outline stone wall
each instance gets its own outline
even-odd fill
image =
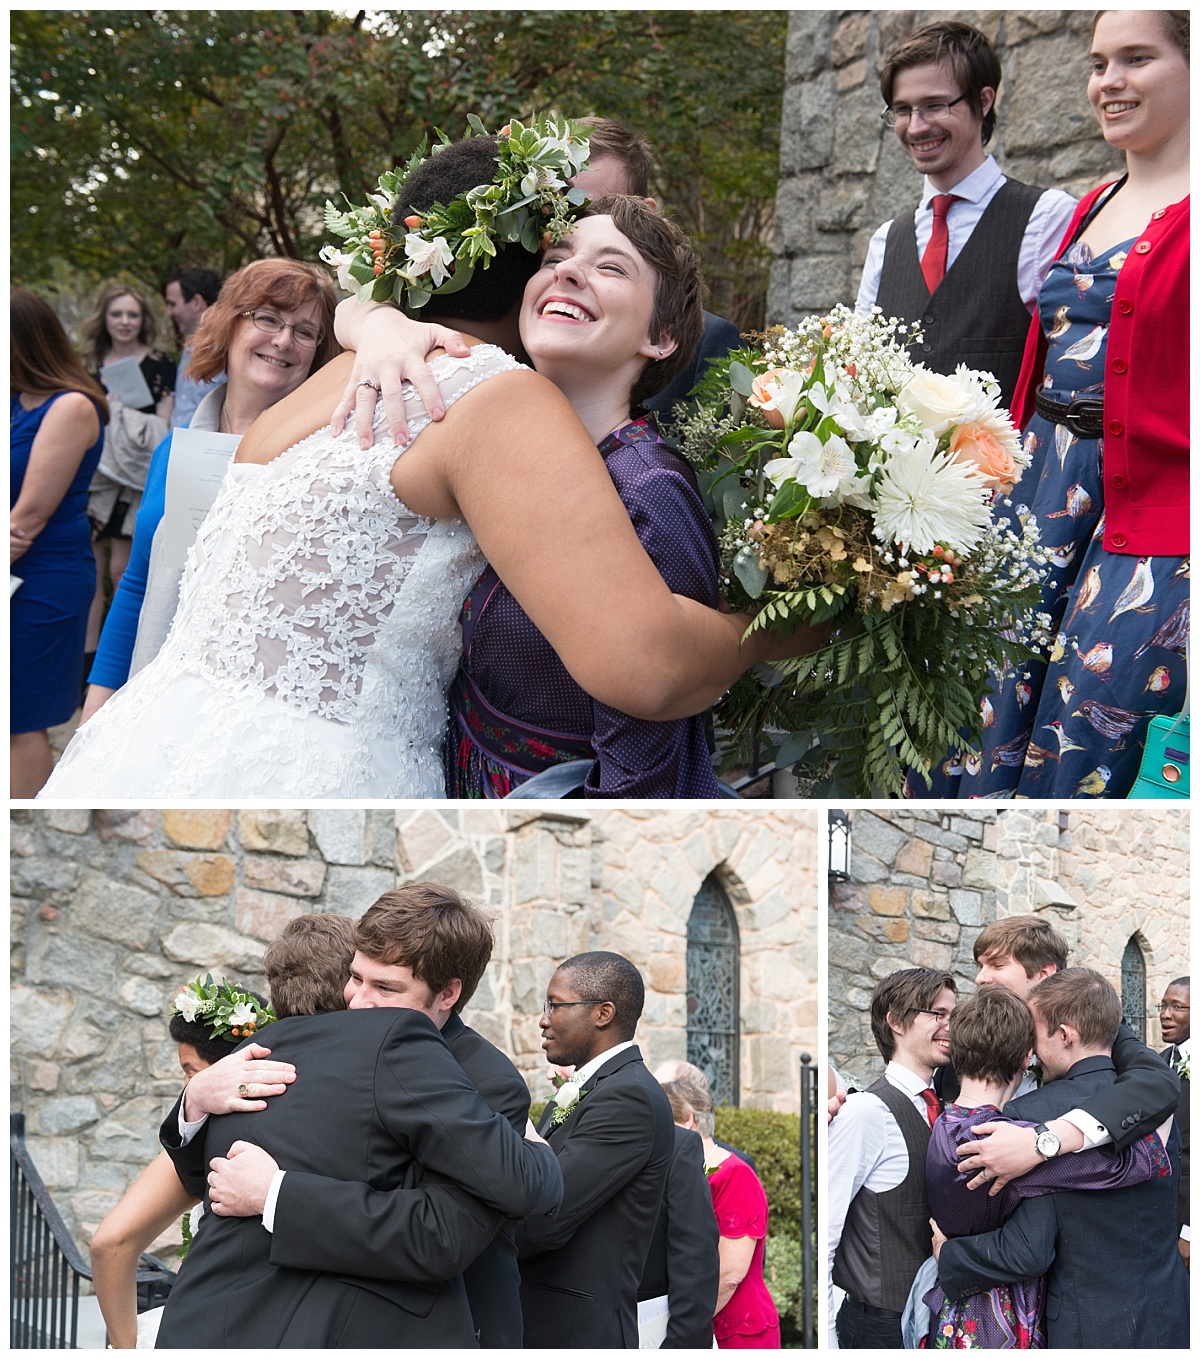
[[[1061,188],[1078,196],[1112,174],[1120,159],[1103,142],[1086,98],[1087,58],[1093,11],[970,11],[896,10],[856,11],[796,9],[790,15],[776,215],[777,233],[768,307],[770,322],[788,324],[839,302],[854,303],[870,236],[903,205],[917,202],[922,180],[894,133],[879,121],[883,103],[877,80],[887,53],[916,27],[942,17],[957,17],[982,29],[997,46],[1003,69],[996,130],[988,147],[1008,174],[1026,182]]]
[[[741,946],[741,1103],[754,1107],[796,1110],[800,1050],[817,1051],[816,813],[811,811],[534,811],[418,809],[405,810],[209,811],[23,811],[11,818],[11,1105],[26,1112],[33,1156],[77,1238],[84,1241],[155,1151],[156,1126],[179,1089],[180,1075],[164,1017],[174,992],[200,968],[265,989],[260,963],[267,943],[290,918],[313,910],[359,916],[380,893],[406,881],[443,880],[490,906],[496,916],[496,954],[465,1017],[513,1057],[539,1097],[547,1091],[537,1018],[551,972],[560,959],[585,949],[612,949],[630,956],[646,977],[648,1003],[637,1035],[649,1062],[686,1054],[686,922],[698,889],[714,871],[736,910]]]
[[[1147,960],[1147,998],[1152,1008],[1173,976],[1189,971],[1189,811],[1117,807],[1056,809],[969,809],[853,811],[850,881],[831,884],[829,908],[829,1052],[834,1065],[861,1085],[873,1080],[882,1065],[868,1024],[870,992],[878,981],[901,967],[922,966],[951,971],[964,995],[974,989],[973,941],[985,924],[1010,914],[1045,914],[1067,938],[1072,962],[1096,968],[1120,989],[1121,958],[1129,938],[1136,935]],[[1154,1019],[1147,1024],[1147,1041],[1155,1044],[1160,1036]]]

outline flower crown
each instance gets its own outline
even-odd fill
[[[217,985],[210,974],[197,976],[183,988],[175,998],[169,1013],[181,1015],[187,1023],[198,1023],[207,1028],[211,1038],[236,1042],[253,1035],[259,1027],[275,1021],[277,1017],[270,1005],[263,1006],[254,996],[235,987],[227,981]]]
[[[530,253],[559,242],[567,233],[587,194],[568,183],[588,161],[589,143],[582,130],[565,120],[549,117],[526,126],[514,119],[500,130],[496,170],[492,182],[472,188],[444,204],[404,218],[404,234],[392,221],[394,207],[409,176],[426,158],[427,138],[402,169],[385,172],[363,206],[348,204],[344,212],[327,200],[325,212],[326,228],[345,242],[349,252],[326,245],[319,258],[336,269],[340,286],[363,301],[392,302],[413,316],[435,295],[448,295],[467,287],[477,266],[487,269],[498,248],[518,241]],[[477,115],[471,114],[468,136],[489,135]],[[435,155],[452,142],[439,131]]]

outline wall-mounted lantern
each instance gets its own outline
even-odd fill
[[[828,877],[834,881],[848,881],[850,877],[851,827],[850,817],[846,811],[839,809],[831,809],[828,814],[829,861]]]

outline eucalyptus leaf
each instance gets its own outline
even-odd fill
[[[744,397],[749,397],[752,393],[755,374],[748,366],[734,359],[729,365],[729,382],[734,391]]]
[[[737,483],[725,488],[721,496],[721,503],[724,515],[728,519],[737,519],[744,520],[750,508],[750,503],[747,491]]]
[[[735,558],[733,564],[733,572],[752,600],[758,598],[766,587],[770,575],[759,562],[755,554],[743,551]]]

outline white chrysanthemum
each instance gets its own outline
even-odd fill
[[[939,543],[961,553],[970,551],[984,534],[990,522],[988,482],[972,468],[953,461],[949,454],[937,452],[935,443],[931,439],[917,446],[912,452],[892,458],[885,464],[876,486],[875,536],[885,542],[902,544],[915,554],[926,555]]]
[[[405,255],[410,267],[408,271],[415,279],[429,272],[433,287],[440,286],[450,275],[449,267],[455,258],[444,236],[438,236],[432,241],[427,241],[417,233],[408,233],[405,238]]]
[[[813,496],[819,498],[834,497],[839,500],[861,491],[859,471],[854,455],[845,440],[832,434],[824,445],[812,432],[803,431],[796,434],[791,441],[786,458],[773,460],[765,465],[764,471],[777,487],[788,480],[795,480]]]

